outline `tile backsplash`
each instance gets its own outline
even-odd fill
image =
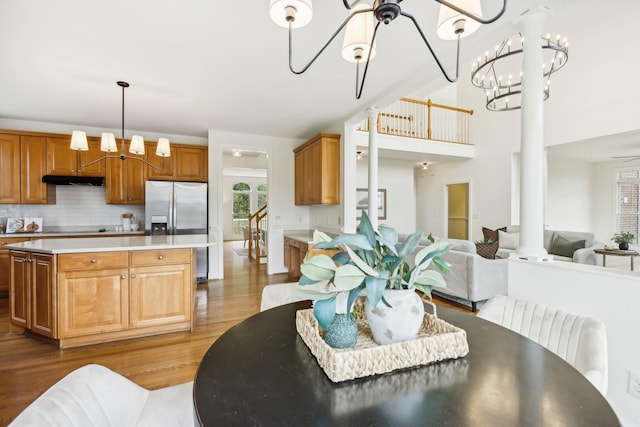
[[[16,204],[0,204],[0,225],[5,225],[8,217],[43,217],[43,230],[52,229],[81,229],[106,228],[112,230],[117,225],[122,225],[122,213],[133,213],[141,224],[140,230],[144,230],[144,205],[116,205],[106,204],[106,187],[100,186],[69,185],[71,186],[56,186],[56,204],[48,205]]]

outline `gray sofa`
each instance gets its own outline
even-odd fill
[[[568,257],[555,254],[551,254],[554,260],[602,266],[603,262],[602,255],[596,254],[593,249],[600,249],[604,248],[604,243],[595,241],[594,233],[588,232],[566,231],[554,230],[544,230],[543,244],[545,249],[549,253],[553,239],[557,236],[561,236],[570,241],[585,240],[585,247],[577,250],[573,253],[573,257]],[[503,247],[503,242],[499,242],[500,245],[496,254],[496,258],[509,258],[510,254],[516,252],[516,249]],[[519,226],[511,226],[507,227],[507,234],[519,233]]]
[[[450,296],[470,302],[473,311],[477,311],[477,303],[488,299],[495,295],[507,293],[507,259],[487,259],[477,254],[475,245],[472,241],[453,239],[438,239],[438,241],[446,241],[450,243],[450,249],[448,253],[444,254],[441,258],[450,264],[451,273],[443,273],[447,286],[446,288],[434,288],[435,293],[444,297]],[[416,251],[431,243],[424,239],[416,249]],[[434,265],[432,268],[437,269]]]

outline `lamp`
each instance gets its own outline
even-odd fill
[[[423,172],[424,171],[428,170],[429,164],[428,162],[423,162],[421,163],[422,167]]]
[[[345,60],[356,63],[355,99],[360,99],[371,59],[375,56],[375,39],[381,23],[388,24],[399,16],[404,16],[412,22],[444,76],[450,82],[457,82],[460,45],[460,39],[476,30],[480,24],[488,24],[494,22],[504,14],[507,0],[503,0],[500,12],[490,19],[482,19],[479,0],[456,0],[457,6],[445,0],[433,0],[440,3],[440,14],[438,36],[444,39],[457,39],[455,77],[448,75],[415,18],[410,14],[402,11],[400,4],[403,0],[375,0],[372,7],[363,0],[358,0],[350,4],[348,0],[342,0],[348,12],[348,16],[307,64],[300,69],[294,69],[292,62],[292,37],[293,29],[303,27],[311,21],[313,10],[311,0],[270,0],[270,16],[277,25],[288,28],[289,36],[288,50],[290,71],[295,74],[302,74],[311,66],[337,36],[346,27],[342,50],[342,55]],[[360,77],[360,67],[364,62],[364,69]]]
[[[84,165],[80,162],[82,167],[86,167],[105,159],[110,158],[120,158],[121,160],[134,159],[142,162],[148,166],[156,170],[161,170],[164,166],[164,158],[170,156],[170,141],[166,138],[159,138],[155,154],[163,159],[160,168],[139,157],[134,157],[125,155],[124,118],[124,96],[125,88],[129,87],[129,83],[119,80],[116,84],[122,88],[122,123],[121,146],[121,155],[105,155]],[[71,140],[70,149],[80,151],[88,151],[88,143],[85,131],[73,131]],[[113,153],[118,151],[114,133],[103,132],[101,136],[101,141],[100,150],[107,153]],[[144,155],[145,151],[143,137],[139,135],[133,135],[130,142],[129,152],[138,155]]]
[[[233,150],[232,152],[232,156],[235,157],[241,157],[242,155],[241,151],[239,150]]]
[[[513,40],[510,38],[497,45],[494,52],[485,51],[484,58],[480,57],[472,64],[471,75],[471,81],[473,85],[485,91],[487,109],[493,111],[509,111],[521,108],[521,91],[523,74],[520,70],[522,62],[520,58],[523,53],[524,45],[524,39],[520,36]],[[546,57],[543,61],[542,73],[545,79],[544,92],[544,100],[548,99],[550,93],[551,75],[563,67],[568,60],[568,43],[566,37],[561,39],[560,35],[556,35],[556,40],[552,40],[551,35],[547,33],[546,37],[541,37],[541,49]]]
[[[357,151],[356,152],[356,158],[357,160],[361,160],[363,157],[363,152],[359,150]]]

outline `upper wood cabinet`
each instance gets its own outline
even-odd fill
[[[42,182],[42,176],[46,174],[47,168],[47,138],[40,136],[20,136],[21,144],[21,165],[20,184],[21,194],[20,203],[27,204],[43,204],[55,202],[55,197],[48,197],[48,185]]]
[[[47,184],[42,183],[41,178],[46,174],[47,158],[45,137],[13,134],[0,134],[0,203],[44,204],[48,203]]]
[[[149,143],[146,147],[146,160],[153,165],[162,169],[158,170],[151,167],[147,167],[147,179],[152,180],[165,180],[186,181],[207,182],[208,178],[208,148],[201,146],[195,146],[176,144],[171,144],[171,156],[168,158],[164,158],[164,165],[162,158],[155,155],[155,143]]]
[[[119,158],[109,158],[107,162],[106,187],[106,204],[126,204],[143,205],[145,202],[145,182],[147,178],[146,172],[147,168],[146,164],[140,161],[132,159],[122,160]],[[127,154],[128,157],[136,157],[144,159],[144,155],[139,156],[131,154]]]
[[[294,149],[295,157],[295,205],[336,204],[340,204],[340,135],[336,134],[320,133],[302,145]]]
[[[20,138],[18,135],[6,134],[0,134],[0,203],[20,203]]]
[[[70,149],[70,137],[49,137],[47,140],[47,152],[48,162],[47,173],[51,175],[60,175],[65,176],[74,175],[104,177],[106,168],[104,159],[89,166],[83,167],[82,164],[87,164],[107,154],[100,151],[100,139],[95,137],[87,137],[88,143],[89,151],[76,151]]]

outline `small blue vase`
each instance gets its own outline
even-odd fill
[[[357,341],[357,324],[352,314],[336,314],[333,321],[329,327],[324,330],[323,338],[328,345],[334,348],[349,348],[354,347]]]

